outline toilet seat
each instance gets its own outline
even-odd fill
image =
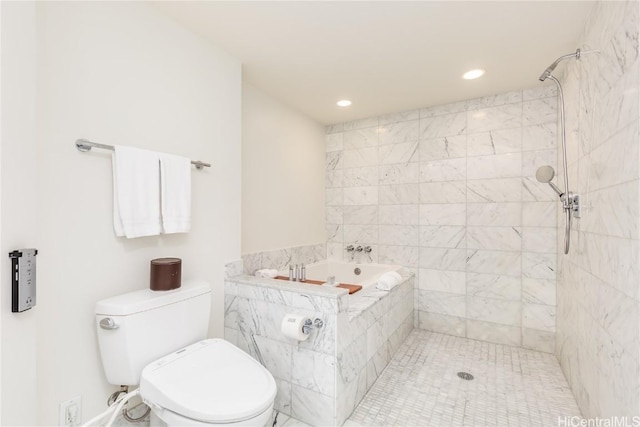
[[[275,382],[271,374],[254,359],[244,352],[223,339],[207,339],[191,345],[147,365],[141,374],[140,393],[143,400],[151,406],[164,408],[183,417],[209,423],[228,423],[250,419],[262,413],[273,405],[276,392]]]

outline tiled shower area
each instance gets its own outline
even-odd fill
[[[405,341],[390,351],[386,367],[369,382],[344,426],[528,426],[603,425],[633,425],[640,415],[640,131],[639,2],[595,2],[578,47],[589,53],[561,64],[555,72],[564,88],[569,189],[582,195],[582,216],[572,222],[570,253],[564,254],[564,217],[556,192],[534,178],[538,167],[551,164],[557,175],[554,182],[564,187],[559,103],[560,93],[552,82],[497,95],[327,126],[326,141],[326,258],[337,261],[399,265],[414,276],[414,327]],[[281,412],[273,425],[304,426],[293,412]],[[347,251],[349,245],[373,248],[370,253]],[[256,268],[257,255],[272,261],[274,255],[256,254],[248,264]],[[296,259],[295,251],[284,252],[275,258]]]

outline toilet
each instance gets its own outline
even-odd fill
[[[151,409],[151,426],[208,426],[213,425],[238,426],[265,426],[270,423],[276,392],[275,380],[271,374],[253,358],[227,341],[220,339],[206,339],[209,321],[211,290],[206,281],[184,281],[180,289],[158,292],[145,289],[109,298],[98,302],[95,309],[98,340],[103,367],[108,382],[115,385],[140,385],[140,397]]]

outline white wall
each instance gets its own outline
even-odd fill
[[[3,49],[2,144],[2,250],[28,246],[38,247],[38,306],[30,312],[14,316],[6,312],[8,292],[4,281],[2,298],[3,424],[56,425],[59,401],[82,395],[84,421],[105,408],[107,395],[116,388],[104,380],[94,329],[94,304],[103,298],[148,286],[149,259],[175,255],[183,259],[183,278],[200,277],[212,282],[213,313],[209,335],[222,336],[224,263],[240,258],[240,128],[241,75],[240,62],[162,16],[160,12],[143,3],[45,2],[34,4],[7,7],[3,2],[2,40],[20,44],[12,51]],[[73,142],[81,137],[108,144],[123,144],[175,153],[213,163],[213,168],[202,171],[193,170],[193,226],[189,234],[127,240],[115,237],[112,228],[112,178],[109,152],[78,153]],[[19,193],[13,186],[21,180],[25,185]],[[3,61],[13,53],[11,64]],[[1,262],[5,271],[8,257]]]
[[[325,183],[325,169],[324,128],[304,115],[290,108],[249,84],[243,82],[242,107],[242,254],[320,243],[325,241],[324,187]]]
[[[38,308],[19,314],[11,313],[11,301],[10,260],[7,255],[11,250],[36,246],[38,241],[36,223],[38,202],[36,196],[37,151],[36,140],[36,90],[35,86],[36,54],[35,4],[3,1],[0,5],[2,12],[1,30],[2,88],[1,105],[0,188],[1,224],[0,264],[1,304],[2,376],[1,425],[35,425],[37,421],[35,407],[37,396],[37,374],[36,369]]]

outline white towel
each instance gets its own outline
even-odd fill
[[[160,177],[159,154],[151,151],[121,146],[115,146],[113,155],[114,205],[114,227],[116,236],[124,236],[130,238],[161,234],[160,198]]]
[[[388,291],[397,285],[402,281],[402,277],[398,272],[392,271],[382,275],[378,280],[376,287],[377,289],[382,290]]]
[[[253,274],[257,277],[268,278],[274,278],[279,275],[278,270],[272,269],[260,269],[262,270],[258,270]]]
[[[191,163],[190,159],[184,157],[162,153],[160,155],[161,203],[161,208],[163,232],[167,234],[176,233],[184,233],[189,232],[191,225]]]

